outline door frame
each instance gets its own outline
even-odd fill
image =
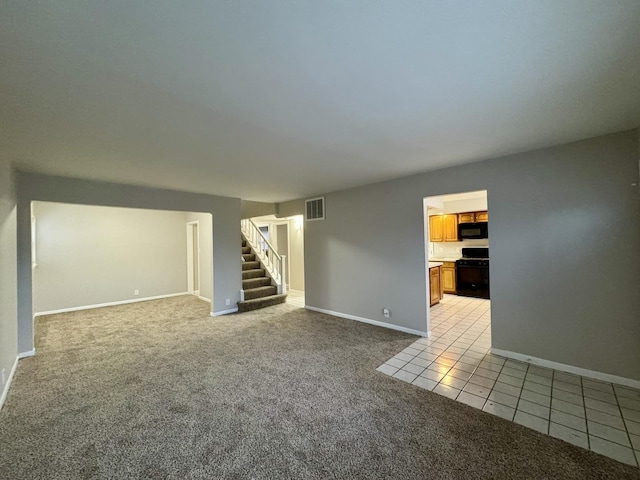
[[[200,256],[200,228],[199,221],[191,221],[186,223],[187,239],[187,293],[199,296],[200,292],[201,279]],[[197,260],[197,289],[195,288],[194,281],[195,277],[193,270]],[[194,242],[193,233],[198,232]],[[194,243],[196,247],[194,252]]]

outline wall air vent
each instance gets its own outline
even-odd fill
[[[324,197],[320,197],[318,198],[310,199],[305,201],[305,211],[306,213],[305,218],[307,221],[316,220],[324,220],[325,218]]]

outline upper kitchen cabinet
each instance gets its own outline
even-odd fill
[[[454,214],[448,215],[434,215],[429,217],[429,236],[431,242],[453,242],[458,241],[458,216]]]
[[[488,222],[488,211],[478,211],[476,212],[470,212],[462,213],[458,214],[458,223],[469,223],[484,222]]]
[[[478,211],[480,212],[475,212],[475,222],[488,222],[488,211]]]

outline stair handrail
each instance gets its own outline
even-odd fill
[[[279,295],[286,292],[285,256],[279,254],[255,223],[250,219],[241,219],[241,230],[250,245],[271,277],[276,283]]]

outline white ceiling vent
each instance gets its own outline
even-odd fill
[[[305,217],[307,221],[316,220],[324,220],[325,218],[324,197],[320,197],[318,198],[310,199],[305,201],[305,210],[306,214]]]

